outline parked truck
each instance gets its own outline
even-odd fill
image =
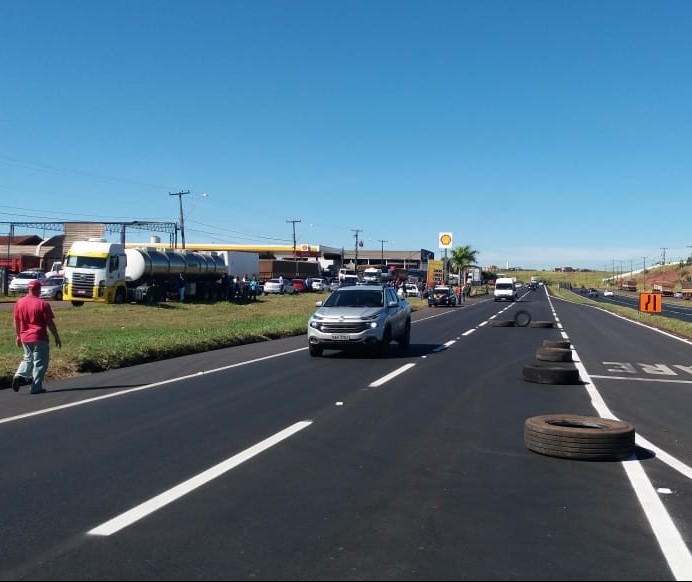
[[[7,272],[15,274],[24,271],[41,268],[41,257],[36,255],[24,254],[7,257],[8,256],[0,256],[0,268],[5,268]]]
[[[367,267],[363,272],[363,278],[364,282],[369,283],[380,283],[382,279],[382,269],[377,267]]]
[[[692,280],[684,280],[680,283],[682,283],[682,288],[681,290],[682,298],[688,300],[692,299]]]
[[[663,296],[667,296],[672,297],[674,293],[674,284],[669,282],[655,280],[652,285],[652,293],[659,293]]]
[[[154,248],[126,248],[120,243],[112,243],[102,239],[91,238],[85,241],[75,241],[67,253],[64,271],[65,280],[62,300],[71,301],[76,307],[86,302],[118,303],[133,302],[154,303],[178,296],[179,283],[182,275],[186,289],[186,297],[193,299],[212,300],[222,297],[222,278],[227,269],[222,256],[182,250],[158,250]]]
[[[230,277],[236,276],[241,277],[246,276],[250,277],[254,275],[259,277],[260,269],[260,264],[259,253],[246,251],[218,251],[217,253],[223,260],[226,267],[226,274]]]

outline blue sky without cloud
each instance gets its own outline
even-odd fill
[[[187,242],[292,244],[294,219],[298,242],[353,248],[355,230],[367,249],[431,249],[440,257],[438,233],[452,232],[455,246],[469,245],[478,251],[479,264],[547,269],[562,265],[609,270],[614,264],[632,266],[684,259],[692,252],[690,187],[692,174],[692,2],[611,1],[371,0],[317,1],[149,0],[91,1],[0,1],[0,222],[88,220],[99,221],[178,221],[178,199],[168,193],[182,191]]]

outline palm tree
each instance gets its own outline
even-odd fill
[[[456,268],[459,273],[459,284],[462,285],[464,281],[462,277],[463,271],[467,268],[476,264],[478,251],[473,249],[470,245],[463,245],[465,246],[458,247],[452,250],[450,261]]]

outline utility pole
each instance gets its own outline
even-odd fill
[[[646,257],[643,257],[643,265],[644,283],[644,287],[646,290],[646,274],[647,276],[646,267]]]
[[[295,266],[295,271],[296,277],[298,274],[298,266],[296,254],[296,243],[295,224],[301,222],[301,220],[297,219],[293,219],[295,220],[286,220],[286,223],[292,223],[293,225],[293,255]]]
[[[358,237],[360,232],[362,232],[362,229],[352,229],[352,230],[355,234],[354,233],[355,241],[355,269],[357,275],[358,273],[358,253],[359,239]]]
[[[182,249],[185,249],[184,217],[183,212],[182,196],[190,194],[190,191],[182,191],[175,193],[169,193],[169,195],[174,196],[179,196],[179,211],[180,215],[179,222],[180,220],[181,241]]]
[[[666,253],[667,247],[661,247],[662,251],[663,251],[662,256],[662,263],[664,267],[666,263]]]
[[[384,243],[387,242],[388,242],[388,240],[378,239],[381,244],[381,263],[384,268]]]

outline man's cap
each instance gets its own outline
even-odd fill
[[[28,289],[30,290],[42,287],[40,281],[33,279],[28,284]]]

